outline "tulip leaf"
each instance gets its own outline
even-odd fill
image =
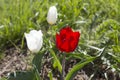
[[[52,71],[49,71],[48,75],[50,80],[53,80],[53,76]]]
[[[80,62],[74,66],[73,67],[66,76],[65,79],[66,80],[74,80],[72,78],[74,77],[77,72],[78,71],[87,64],[91,62],[97,58],[95,57],[91,57],[93,58],[86,59],[86,61],[84,62]]]
[[[37,70],[36,66],[33,67],[33,72],[35,76],[35,80],[41,80],[40,77],[38,69]]]
[[[42,52],[37,53],[33,59],[32,64],[33,62],[33,64],[38,70],[39,72],[41,70],[42,60],[43,54],[44,56],[44,51],[40,51]]]
[[[82,58],[87,59],[91,57],[91,56],[87,54],[85,56],[84,53],[73,53],[71,54],[67,54],[67,55],[66,59],[69,60],[74,58],[77,59],[84,59]]]
[[[58,65],[57,66],[57,61],[54,60],[53,66],[55,69]]]
[[[62,72],[62,68],[61,64],[59,60],[55,54],[55,52],[51,49],[50,48],[50,52],[54,59],[54,67],[58,67],[58,69],[61,73]]]
[[[36,76],[36,72],[34,71],[16,71],[18,72],[14,72],[10,74],[7,80],[39,80],[41,79],[37,79],[41,77]]]

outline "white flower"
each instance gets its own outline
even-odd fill
[[[47,15],[47,22],[52,25],[53,24],[55,24],[57,20],[57,10],[55,6],[51,6],[53,7],[50,7]]]
[[[34,53],[40,52],[38,51],[41,49],[43,42],[43,37],[42,39],[43,34],[42,34],[41,30],[37,31],[36,30],[32,30],[28,33],[24,33],[27,43],[27,45],[30,51]]]

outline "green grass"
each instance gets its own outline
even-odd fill
[[[25,43],[24,38],[24,33],[29,31],[33,29],[37,29],[37,30],[41,29],[44,35],[44,49],[50,48],[49,47],[49,46],[47,36],[51,36],[49,35],[45,33],[52,31],[51,35],[53,35],[53,38],[55,38],[55,34],[57,30],[58,31],[63,27],[67,25],[71,26],[73,29],[81,31],[81,36],[77,51],[75,52],[79,53],[85,52],[88,54],[92,56],[96,56],[98,55],[98,51],[93,48],[91,50],[91,47],[87,45],[89,45],[94,46],[100,49],[105,48],[104,54],[101,54],[110,61],[113,67],[117,68],[115,67],[119,64],[120,50],[120,4],[120,0],[13,0],[0,0],[0,55],[4,54],[4,51],[9,48],[14,47],[18,47],[21,51],[24,46]],[[54,5],[57,7],[58,14],[58,18],[57,23],[49,28],[49,24],[47,23],[46,18],[49,7]],[[52,45],[55,42],[51,42]],[[113,53],[110,56],[109,53]],[[52,46],[55,48],[55,45]]]
[[[59,16],[56,26],[59,28],[60,28],[68,24],[69,25],[73,27],[75,29],[80,29],[83,37],[89,40],[90,39],[90,35],[85,32],[91,32],[91,38],[93,34],[92,30],[96,29],[97,27],[105,21],[109,19],[111,19],[114,21],[118,22],[120,21],[120,17],[119,13],[120,13],[119,9],[120,5],[119,0],[110,0],[112,1],[107,0],[103,1],[105,0],[75,0],[77,1],[71,0],[67,0],[69,1],[63,0],[51,0],[53,1],[45,0],[47,1],[39,0],[14,0],[16,1],[1,0],[0,3],[0,11],[1,15],[0,22],[0,26],[2,27],[0,30],[0,40],[1,48],[4,48],[6,44],[11,45],[11,41],[16,44],[16,43],[21,42],[22,36],[23,38],[23,33],[32,29],[42,29],[43,31],[47,29],[49,25],[48,24],[46,21],[46,17],[49,6],[56,5],[58,10]]]

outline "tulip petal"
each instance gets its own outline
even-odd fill
[[[34,53],[40,52],[38,51],[41,49],[43,41],[42,36],[43,35],[41,31],[42,30],[36,31],[37,30],[32,30],[28,33],[26,33],[24,34],[27,42],[27,45],[30,51]]]
[[[69,27],[64,27],[66,28],[62,28],[60,31],[60,35],[67,34],[72,32],[72,29]]]
[[[71,42],[71,46],[73,51],[74,51],[78,44],[79,39],[80,35],[80,33],[78,32],[74,32],[72,36],[73,38],[73,40]],[[73,47],[73,45],[74,45],[74,46]]]
[[[61,42],[60,35],[58,34],[56,34],[56,44],[59,49],[60,49]]]
[[[27,41],[27,45],[30,51],[31,49],[32,52],[36,52],[37,45],[32,45],[37,43],[35,39],[33,37],[32,38],[30,34],[25,33],[25,36]]]
[[[68,26],[64,28],[63,27],[60,31],[60,34],[56,34],[56,44],[58,49],[63,52],[71,52],[75,50],[78,44],[79,39],[80,35],[80,33],[78,32],[73,32],[71,28]]]
[[[69,51],[69,45],[68,47],[69,44],[66,40],[60,47],[62,51],[70,52]]]

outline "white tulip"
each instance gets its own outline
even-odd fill
[[[42,38],[43,35],[41,31],[42,30],[36,31],[37,30],[32,30],[28,33],[26,33],[24,34],[27,42],[27,45],[30,51],[34,53],[40,52],[38,51],[41,49],[43,42],[43,36]]]
[[[57,10],[55,6],[51,6],[53,7],[50,7],[47,15],[47,22],[52,25],[53,24],[55,24],[57,20]]]

